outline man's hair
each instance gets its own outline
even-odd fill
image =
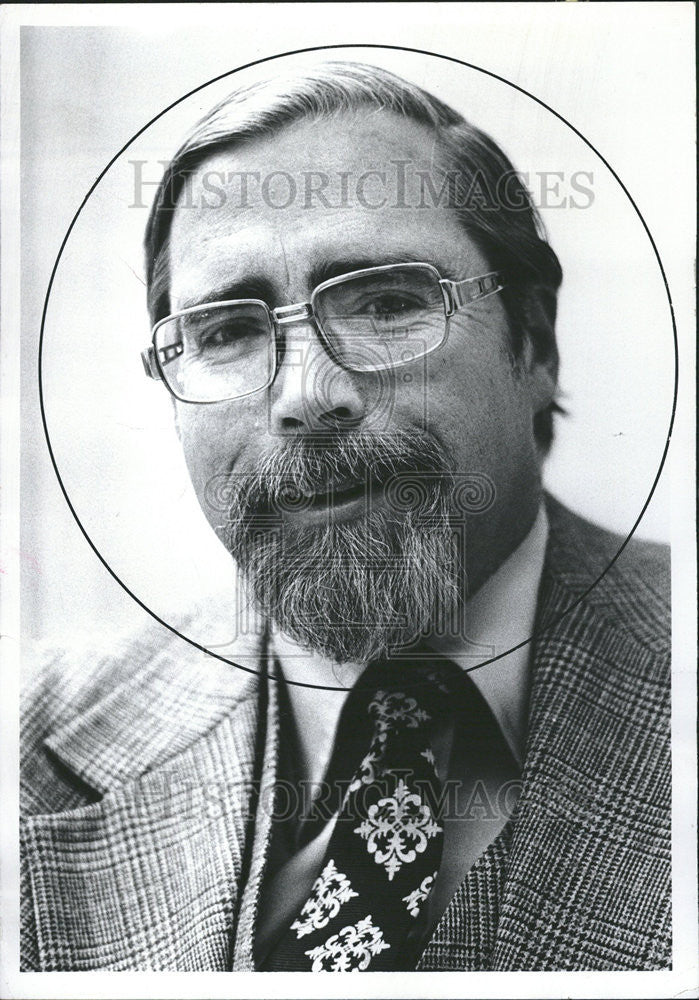
[[[491,138],[442,101],[421,88],[379,67],[349,62],[328,62],[313,68],[279,75],[236,90],[213,108],[192,128],[166,169],[150,212],[145,238],[148,305],[153,324],[169,312],[168,238],[174,210],[186,180],[216,151],[232,148],[252,138],[267,136],[302,120],[324,119],[362,110],[391,112],[432,129],[441,168],[448,181],[447,197],[470,237],[479,248],[493,270],[504,272],[506,286],[502,294],[509,321],[513,357],[519,358],[526,339],[531,343],[535,360],[547,362],[555,373],[558,361],[555,337],[556,294],[562,278],[560,263],[546,239],[543,224],[529,194],[506,155]],[[553,413],[561,410],[555,402],[535,417],[534,432],[541,448],[548,449],[553,438]]]

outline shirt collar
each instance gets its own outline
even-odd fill
[[[534,630],[538,593],[548,538],[548,520],[543,503],[530,531],[518,547],[468,602],[466,612],[467,636],[432,644],[468,672],[491,709],[518,764],[523,765],[526,737],[529,687],[530,641]]]

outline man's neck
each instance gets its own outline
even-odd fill
[[[320,654],[303,649],[285,635],[277,633],[269,641],[281,664],[297,735],[296,744],[299,756],[295,769],[301,779],[316,784],[322,780],[334,745],[337,725],[342,708],[350,690],[365,668],[366,664],[354,663],[338,664]]]

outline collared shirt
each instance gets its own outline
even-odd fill
[[[524,762],[529,688],[530,640],[533,634],[539,585],[542,573],[548,535],[548,521],[543,504],[528,534],[518,547],[467,603],[468,640],[461,637],[455,641],[431,639],[433,647],[467,670],[493,713],[512,754],[521,769]]]
[[[469,868],[504,828],[516,800],[525,751],[529,680],[530,645],[548,533],[547,517],[542,505],[528,536],[467,603],[467,637],[430,637],[430,645],[469,673],[490,712],[475,740],[462,719],[454,718],[438,727],[432,742],[439,775],[453,782],[457,790],[454,815],[445,817],[443,854],[438,878],[414,932],[418,945],[434,927]],[[339,669],[301,650],[288,640],[275,636],[274,647],[284,678],[337,686],[332,690],[285,684],[285,694],[295,726],[295,752],[306,780],[321,781],[332,750],[338,719],[350,684],[361,674],[364,664],[348,664]],[[318,874],[335,823],[331,819],[319,835],[294,852],[281,836],[274,837],[260,904],[255,946],[259,963],[302,907]]]

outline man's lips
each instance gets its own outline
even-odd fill
[[[316,490],[302,491],[302,496],[309,502],[311,507],[319,507],[338,506],[351,501],[366,497],[370,491],[375,492],[380,488],[380,484],[354,481],[345,481],[339,484],[334,484],[327,488]]]
[[[291,485],[269,495],[257,508],[255,513],[264,516],[275,515],[293,519],[316,518],[320,516],[327,518],[335,513],[344,517],[360,513],[363,505],[367,510],[373,500],[377,500],[383,495],[385,482],[378,478],[371,477],[366,479],[345,479],[315,487],[307,485],[303,487]]]
[[[379,501],[384,497],[386,489],[390,484],[407,477],[410,482],[416,475],[415,470],[394,465],[385,469],[380,466],[374,470],[365,470],[361,477],[353,476],[321,481],[316,485],[308,476],[302,479],[294,477],[285,478],[262,489],[258,497],[250,496],[247,507],[249,515],[293,517],[334,511],[353,512],[361,501],[368,507],[374,500]]]

